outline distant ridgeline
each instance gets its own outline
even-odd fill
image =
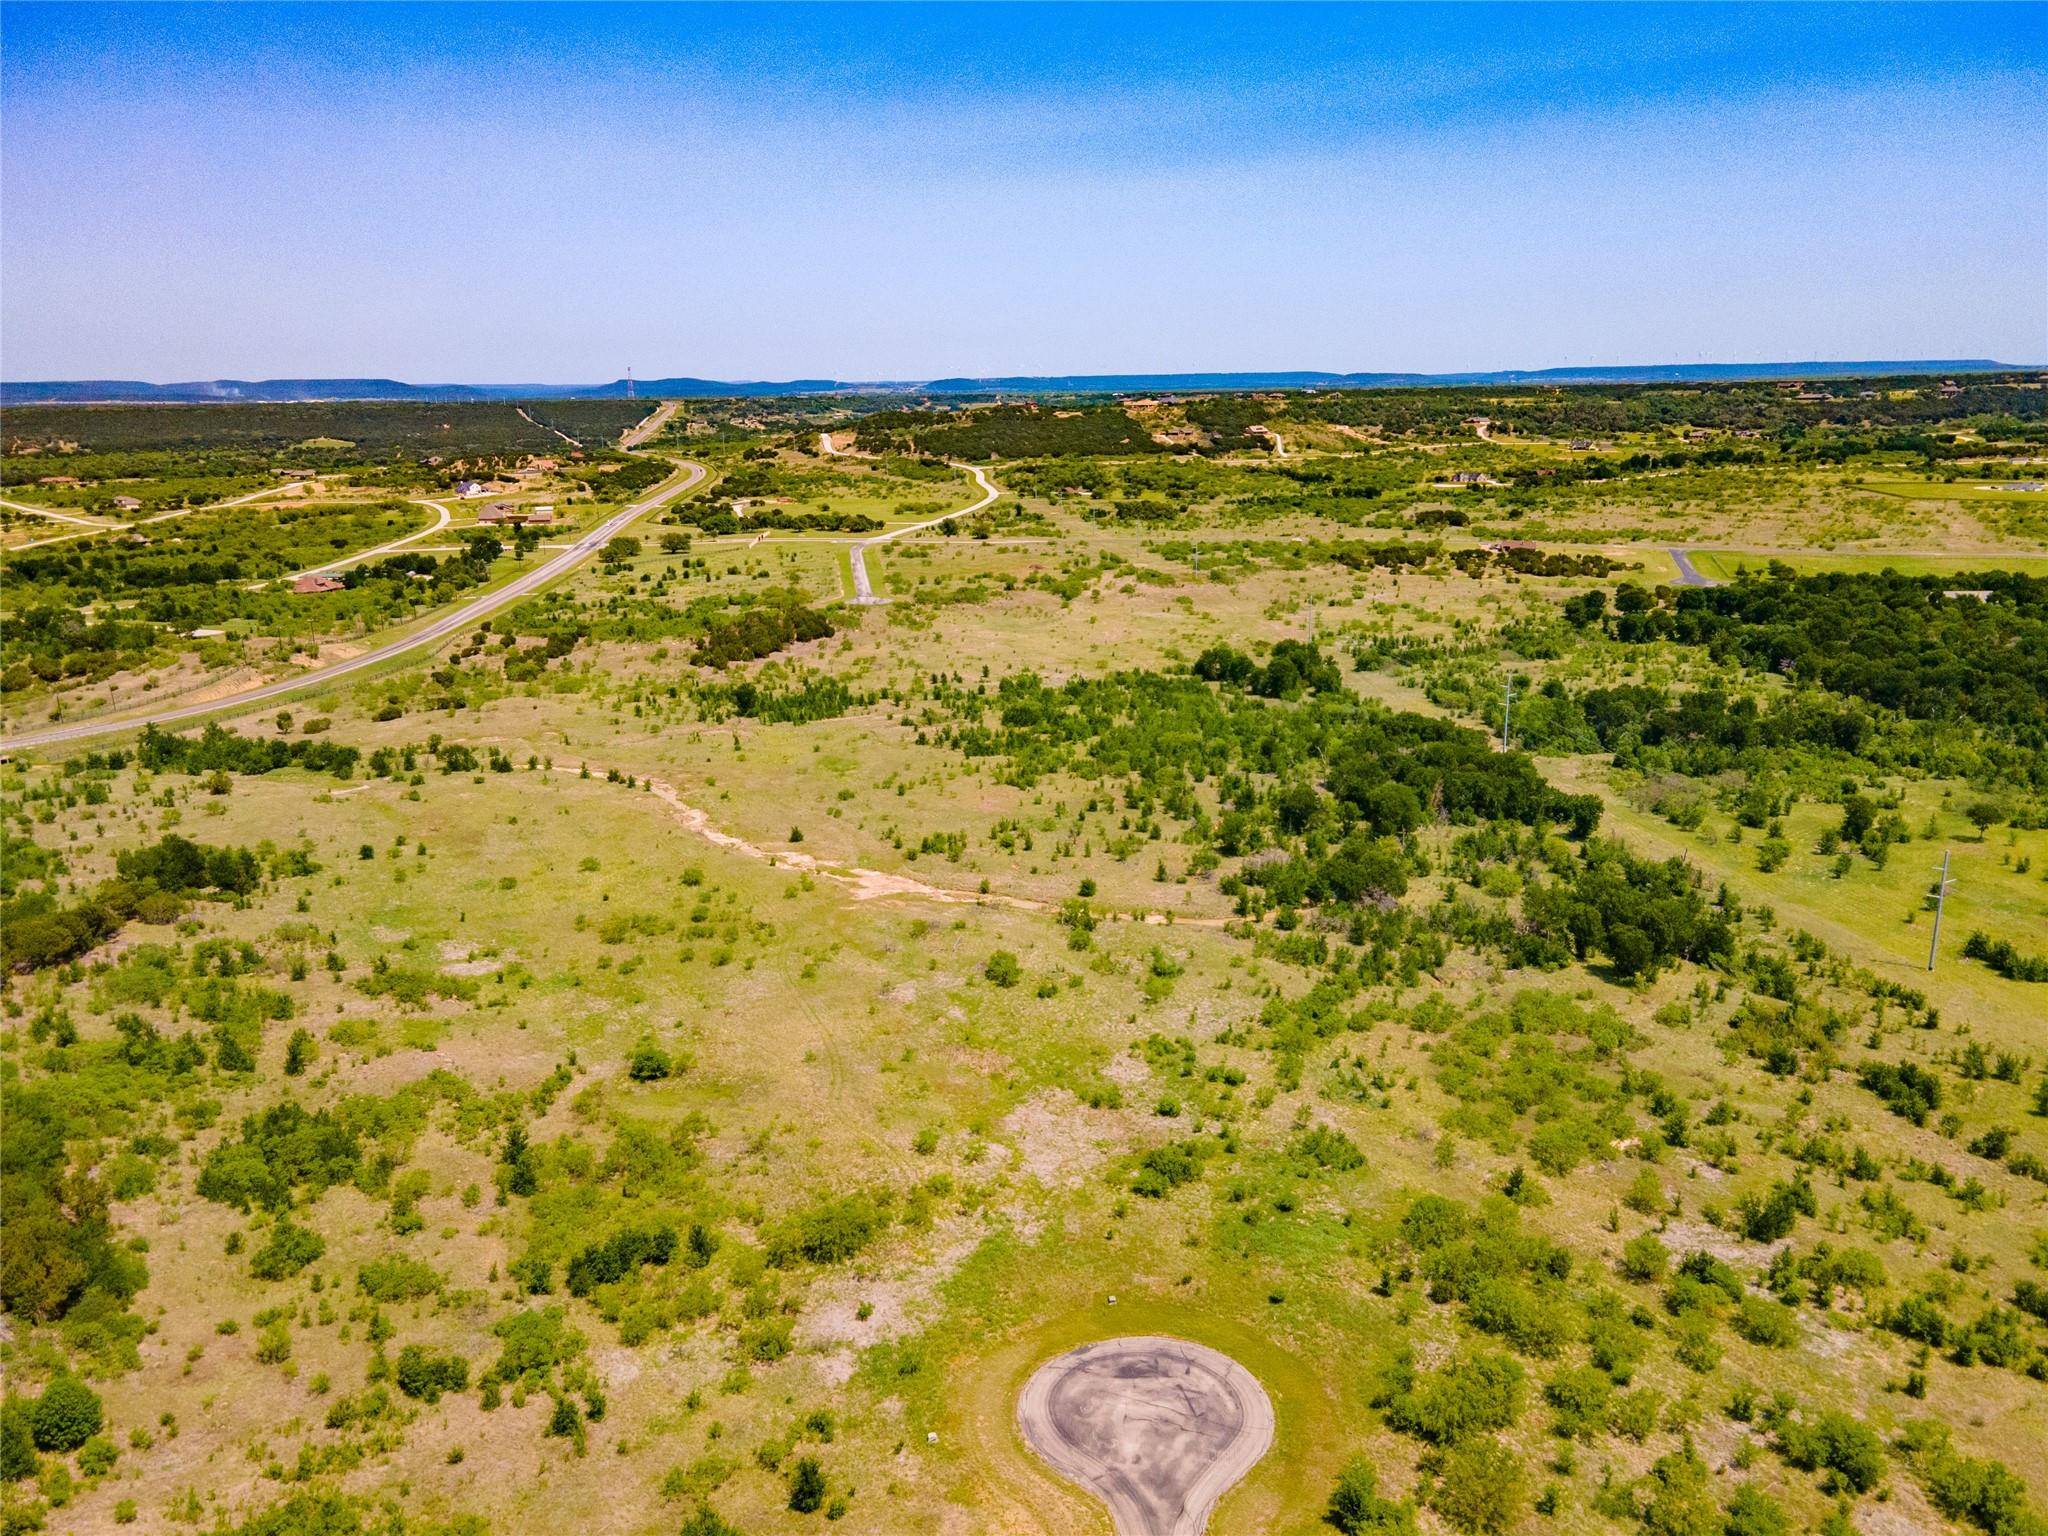
[[[0,406],[49,403],[208,403],[373,400],[492,401],[593,398],[742,398],[826,394],[970,395],[1340,390],[1416,387],[1659,383],[2001,373],[2033,368],[1985,359],[1938,359],[1634,365],[1452,373],[1303,371],[957,377],[920,381],[845,381],[841,380],[727,381],[685,376],[583,385],[515,384],[415,384],[388,378],[213,380],[160,384],[131,380],[0,381]]]

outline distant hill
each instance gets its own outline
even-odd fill
[[[647,398],[747,398],[852,393],[876,395],[1137,393],[1565,384],[1641,384],[2031,371],[2035,365],[2014,365],[1987,359],[1941,359],[1601,366],[1434,374],[1381,372],[1333,373],[1311,371],[962,377],[920,381],[845,381],[839,380],[725,381],[683,376],[632,381],[633,392]],[[626,379],[591,385],[505,384],[414,384],[387,378],[215,380],[162,384],[128,380],[0,381],[0,406],[51,403],[186,403],[369,400],[479,401],[552,398],[618,398],[628,394]]]

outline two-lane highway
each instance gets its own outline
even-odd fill
[[[565,576],[637,519],[696,487],[707,474],[702,465],[682,460],[675,475],[646,497],[628,506],[581,536],[554,558],[510,582],[459,605],[415,631],[346,660],[223,698],[117,718],[99,718],[47,727],[0,740],[0,754],[179,722],[239,709],[336,681],[438,642]]]

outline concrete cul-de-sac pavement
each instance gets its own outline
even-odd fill
[[[1017,1407],[1018,1426],[1027,1443],[1062,1475],[1101,1497],[1109,1507],[1119,1536],[1202,1536],[1214,1505],[1270,1448],[1275,1430],[1272,1403],[1253,1375],[1228,1356],[1189,1341],[1159,1336],[1133,1336],[1083,1345],[1044,1364],[1027,1382]]]

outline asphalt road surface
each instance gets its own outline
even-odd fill
[[[956,468],[964,469],[977,483],[985,494],[970,505],[928,520],[855,541],[848,547],[857,603],[871,605],[881,601],[874,594],[864,560],[864,553],[869,546],[888,542],[903,535],[918,532],[979,511],[992,504],[1001,493],[987,478],[983,470],[972,465],[956,464]]]
[[[1269,1450],[1275,1432],[1272,1402],[1254,1377],[1230,1357],[1195,1343],[1167,1337],[1136,1336],[1083,1345],[1046,1363],[1027,1382],[1016,1409],[1019,1428],[1027,1443],[1063,1476],[1102,1497],[1121,1536],[1202,1536],[1215,1503]]]
[[[707,473],[701,465],[686,461],[679,464],[679,474],[580,537],[554,558],[501,587],[460,604],[418,630],[352,658],[233,695],[139,715],[89,720],[47,727],[0,740],[0,754],[136,730],[150,724],[165,725],[253,705],[328,683],[434,644],[565,576],[637,519],[697,486]]]
[[[1680,548],[1673,547],[1666,550],[1674,563],[1678,576],[1678,585],[1696,587],[1714,587],[1722,584],[1699,571],[1693,564],[1688,554]]]

